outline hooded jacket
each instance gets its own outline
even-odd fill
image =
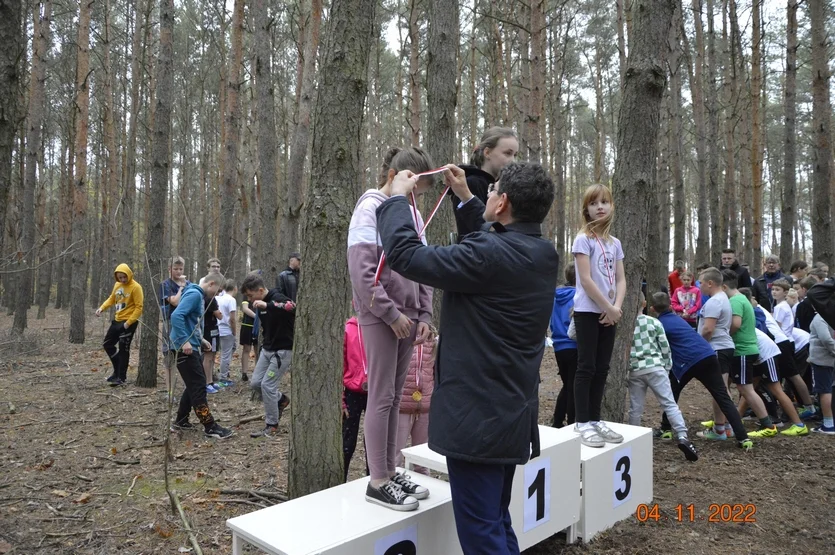
[[[474,165],[461,165],[460,168],[464,170],[468,187],[471,193],[486,205],[488,189],[490,185],[496,181],[496,177]],[[458,242],[467,234],[480,230],[477,228],[474,229],[469,226],[467,219],[462,217],[458,210],[458,206],[461,201],[450,189],[450,194],[458,232]]]
[[[365,192],[357,202],[351,219],[348,236],[347,260],[353,293],[353,304],[357,314],[357,320],[360,325],[369,325],[381,322],[391,326],[403,314],[411,319],[430,324],[432,316],[432,288],[409,280],[393,270],[388,263],[384,264],[379,283],[375,283],[375,276],[380,258],[383,253],[382,241],[377,230],[377,209],[388,197],[378,190],[373,189]],[[422,215],[416,210],[418,225],[423,226]]]
[[[568,330],[571,318],[570,313],[573,307],[576,288],[572,286],[564,286],[555,289],[553,308],[550,323],[551,336],[555,352],[570,349],[577,349],[577,342],[568,337]]]
[[[171,314],[171,329],[169,335],[172,350],[180,350],[185,343],[189,342],[196,352],[200,351],[203,334],[204,293],[201,287],[190,282],[183,288],[180,301],[178,305]]]
[[[434,338],[421,345],[414,347],[406,379],[402,393],[399,412],[403,414],[425,414],[429,412],[431,399],[434,387],[435,351],[438,339]],[[420,395],[414,394],[420,391]]]
[[[113,287],[111,295],[104,302],[100,307],[100,311],[105,311],[114,305],[116,309],[115,320],[118,322],[126,322],[128,327],[136,323],[143,313],[144,293],[142,287],[133,278],[133,272],[127,264],[123,263],[117,266],[114,272],[114,279],[116,273],[122,273],[126,274],[128,278],[127,283],[123,284],[117,280]]]

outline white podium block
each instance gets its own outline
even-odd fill
[[[539,425],[540,441],[540,456],[523,465],[517,466],[512,487],[510,510],[513,527],[521,550],[527,549],[577,522],[580,509],[580,436],[565,429],[560,430]],[[411,469],[418,465],[443,473],[449,474],[445,457],[431,450],[427,444],[403,449],[406,468]]]
[[[581,537],[584,542],[591,540],[595,535],[634,514],[639,504],[652,502],[653,494],[653,478],[652,429],[607,422],[611,429],[624,436],[622,444],[607,444],[602,448],[581,447],[581,482],[582,490],[579,522],[569,530],[568,541],[572,543]]]
[[[360,479],[271,507],[227,520],[227,526],[233,531],[233,555],[241,555],[244,543],[250,543],[269,555],[354,555],[359,554],[378,555],[443,554],[457,555],[461,553],[454,522],[449,483],[414,473],[412,480],[430,489],[430,497],[420,501],[419,510],[408,512],[398,512],[367,502],[364,497],[369,478]]]

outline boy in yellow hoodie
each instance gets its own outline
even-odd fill
[[[130,345],[143,310],[144,295],[142,287],[133,278],[133,272],[127,264],[123,263],[118,265],[114,273],[116,281],[110,296],[96,311],[96,317],[100,316],[103,311],[115,305],[116,311],[115,317],[103,341],[103,348],[108,355],[113,366],[113,374],[106,380],[113,386],[123,385],[126,381],[126,376],[130,353]]]

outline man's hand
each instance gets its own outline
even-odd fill
[[[445,166],[445,171],[443,172],[445,184],[449,186],[455,195],[463,202],[469,201],[473,196],[468,187],[464,170],[453,164],[449,164]]]
[[[413,345],[419,345],[424,343],[431,338],[431,328],[427,323],[423,322],[419,322],[417,326],[416,339]]]
[[[410,318],[401,313],[397,320],[390,325],[390,326],[394,332],[397,339],[406,339],[411,335],[412,321]]]
[[[208,352],[210,352],[212,348],[211,343],[204,339],[202,339],[201,342],[202,347],[203,351]]]
[[[400,195],[408,196],[414,189],[417,182],[417,178],[414,173],[409,170],[403,170],[397,173],[392,182],[391,187],[391,196]]]
[[[267,305],[266,301],[261,300],[257,300],[252,303],[252,307],[256,309],[265,309]]]
[[[182,353],[186,355],[191,355],[193,351],[192,345],[187,341],[183,345],[181,349]]]
[[[129,328],[128,322],[126,320],[123,325],[124,330]]]
[[[96,317],[100,317],[102,310],[100,308],[95,311],[95,313]]]
[[[290,312],[296,311],[295,310],[296,306],[294,302],[292,300],[284,302],[282,307],[285,311]]]

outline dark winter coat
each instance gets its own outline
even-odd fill
[[[262,348],[268,351],[287,350],[292,350],[294,333],[295,311],[288,311],[283,308],[283,303],[292,300],[277,289],[271,289],[263,300],[267,306],[258,310],[258,316],[263,328],[263,343]]]
[[[759,305],[773,313],[774,303],[771,293],[771,286],[776,280],[787,278],[779,271],[772,274],[764,273],[754,281],[752,292]]]
[[[276,288],[278,289],[280,293],[296,302],[300,274],[300,270],[294,270],[288,266],[287,268],[278,275]]]
[[[471,462],[493,464],[522,464],[539,454],[538,413],[539,372],[558,274],[558,255],[550,242],[542,238],[539,223],[483,224],[484,204],[475,197],[461,208],[460,215],[468,226],[482,230],[465,236],[459,244],[448,246],[425,246],[417,239],[407,199],[397,195],[384,202],[377,210],[378,226],[388,263],[393,270],[414,281],[442,289],[443,295],[434,396],[430,410],[429,447],[446,456]]]

